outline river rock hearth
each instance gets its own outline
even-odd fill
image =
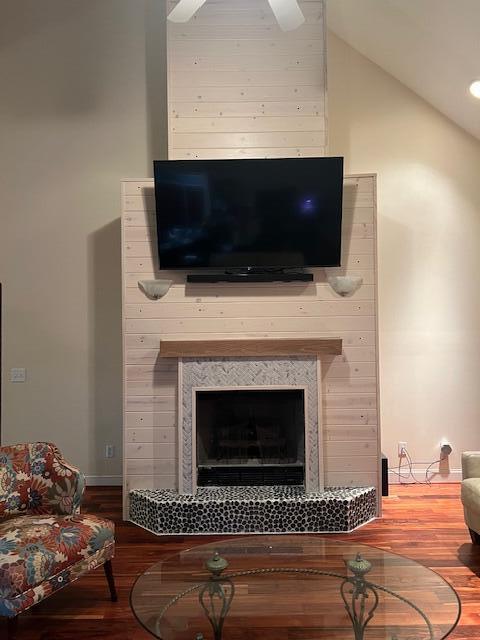
[[[198,488],[195,495],[182,495],[173,490],[135,490],[130,492],[130,520],[156,534],[275,533],[297,533],[349,532],[376,517],[376,491],[374,487],[349,488],[328,488],[321,492],[306,492],[302,486],[262,486],[258,487],[206,487]]]

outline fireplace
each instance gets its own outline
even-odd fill
[[[265,533],[349,531],[375,517],[377,505],[375,486],[356,488],[324,487],[324,441],[322,431],[322,380],[320,359],[312,356],[257,356],[184,357],[180,359],[178,369],[179,390],[178,407],[178,489],[133,490],[130,494],[130,519],[158,534]]]
[[[251,486],[274,485],[303,485],[305,477],[305,406],[304,389],[248,389],[196,390],[195,411],[197,486]]]
[[[309,356],[273,357],[226,357],[182,358],[179,364],[179,494],[195,495],[197,487],[248,486],[296,485],[306,492],[322,491],[324,487],[323,478],[323,450],[321,416],[321,386],[317,383],[321,379],[320,360]]]

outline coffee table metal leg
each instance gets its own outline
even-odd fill
[[[214,640],[221,640],[224,621],[229,610],[234,593],[234,588],[233,584],[230,580],[226,579],[222,581],[213,581],[205,584],[202,588],[199,594],[200,603],[206,614],[212,626],[214,633]]]
[[[212,626],[214,633],[214,640],[221,640],[224,621],[232,602],[235,590],[232,580],[222,577],[222,572],[228,567],[228,562],[224,559],[216,552],[212,558],[206,563],[206,567],[212,575],[209,579],[201,588],[199,592],[199,601],[207,616]],[[200,640],[200,634],[197,634],[197,640]]]
[[[428,628],[430,640],[434,640],[434,633],[433,628],[426,614],[410,600],[386,587],[366,581],[365,577],[372,567],[371,563],[358,554],[354,560],[347,561],[346,565],[353,575],[346,577],[342,574],[310,568],[302,569],[281,567],[254,569],[234,573],[224,578],[221,573],[228,567],[228,562],[216,553],[205,565],[211,574],[210,578],[202,584],[191,587],[183,593],[175,597],[164,610],[183,596],[195,589],[199,588],[199,601],[211,624],[214,632],[214,640],[222,640],[223,625],[234,597],[235,589],[232,578],[250,575],[280,573],[295,573],[341,578],[340,592],[344,605],[352,624],[355,640],[364,640],[366,627],[373,617],[379,603],[379,592],[388,594],[396,598],[418,612],[425,622]],[[195,640],[204,640],[203,634],[197,633]],[[394,634],[390,640],[398,640]]]
[[[344,602],[345,608],[351,620],[354,632],[355,640],[363,640],[366,627],[373,616],[379,601],[376,589],[369,583],[365,579],[365,575],[371,570],[371,563],[357,554],[356,560],[347,561],[347,566],[354,575],[343,580],[340,589],[341,595]]]

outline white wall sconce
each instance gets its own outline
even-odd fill
[[[334,291],[338,294],[345,297],[351,295],[360,287],[363,282],[363,278],[356,276],[331,276],[327,278],[328,282]]]
[[[138,283],[139,287],[147,297],[156,300],[162,298],[169,290],[172,284],[172,280],[139,280]]]

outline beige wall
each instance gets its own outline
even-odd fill
[[[480,400],[479,386],[480,372],[480,290],[477,282],[480,271],[480,143],[459,128],[402,85],[336,37],[330,34],[328,45],[329,128],[330,154],[345,154],[347,172],[376,171],[378,175],[379,297],[382,446],[392,462],[397,463],[397,441],[406,441],[414,461],[433,461],[439,457],[439,441],[444,437],[451,441],[454,451],[450,461],[450,470],[459,469],[461,450],[479,448]]]
[[[91,476],[120,476],[122,454],[121,367],[120,182],[124,177],[151,175],[151,157],[166,157],[165,60],[163,34],[151,32],[153,23],[163,24],[162,2],[115,0],[81,2],[73,0],[14,0],[2,2],[0,33],[0,78],[3,92],[0,101],[0,274],[4,296],[2,443],[39,439],[56,441],[68,458]],[[27,383],[9,383],[8,370],[13,366],[27,367]],[[104,458],[105,443],[114,443],[117,455],[112,461]]]
[[[154,30],[162,4],[154,0],[103,0],[92,2],[69,0],[3,0],[0,27],[0,77],[3,89],[0,104],[0,280],[4,285],[2,442],[41,439],[55,440],[89,475],[119,475],[121,448],[121,376],[119,180],[151,175],[151,158],[165,156],[166,136],[164,38]],[[406,440],[414,459],[429,461],[437,457],[440,437],[449,437],[454,447],[451,468],[458,468],[461,449],[478,448],[480,356],[480,293],[475,279],[479,269],[480,144],[386,74],[332,36],[329,51],[329,96],[330,154],[345,153],[347,173],[378,172],[379,190],[381,375],[384,448],[393,461],[397,440]],[[11,366],[27,366],[27,383],[9,384],[6,374]],[[104,446],[109,441],[118,447],[114,461],[103,460]]]

